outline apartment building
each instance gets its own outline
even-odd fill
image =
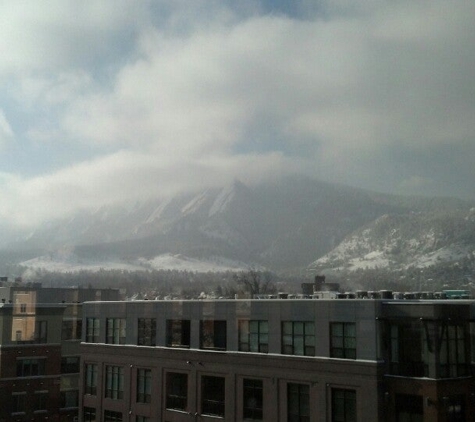
[[[474,400],[475,390],[472,365],[475,303],[469,300],[301,299],[261,300],[148,301],[105,303],[84,303],[83,312],[84,324],[81,347],[80,405],[84,422],[211,421],[292,421],[306,422],[335,421],[470,421],[475,413]]]
[[[79,347],[82,334],[82,300],[107,299],[119,300],[119,290],[104,289],[48,288],[43,289],[40,285],[28,286],[0,287],[0,421],[78,421],[79,381],[80,364]]]

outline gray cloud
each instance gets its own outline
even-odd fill
[[[0,181],[0,192],[6,200],[0,208],[0,215],[7,219],[14,207],[33,198],[38,205],[34,215],[16,215],[17,222],[39,221],[73,211],[79,207],[168,194],[185,189],[195,189],[238,177],[250,182],[288,172],[301,172],[320,178],[386,191],[416,194],[439,194],[475,197],[472,186],[475,121],[475,31],[473,25],[475,6],[470,0],[450,4],[442,1],[350,2],[322,2],[318,9],[303,1],[294,15],[269,14],[247,2],[241,10],[215,2],[179,2],[173,8],[166,2],[157,4],[160,14],[147,9],[152,4],[122,1],[119,8],[115,1],[74,8],[75,2],[51,2],[49,8],[38,10],[38,6],[5,8],[10,26],[0,32],[9,53],[0,68],[0,74],[8,75],[10,87],[4,89],[10,101],[23,106],[28,122],[23,140],[76,145],[90,149],[90,159],[56,171],[32,177],[4,174]],[[28,29],[24,34],[15,28],[22,12]]]

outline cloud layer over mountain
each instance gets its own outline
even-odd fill
[[[388,192],[449,195],[475,198],[473,158],[475,154],[475,27],[475,4],[469,0],[450,3],[443,1],[356,1],[286,2],[152,1],[110,0],[86,2],[51,0],[47,1],[3,2],[0,6],[0,79],[0,216],[5,223],[27,225],[99,205],[167,195],[226,183],[236,178],[252,183],[291,173],[303,173],[310,176]]]

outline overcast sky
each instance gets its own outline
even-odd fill
[[[249,184],[285,174],[302,173],[312,177],[390,193],[444,195],[475,199],[475,2],[438,0],[345,1],[207,0],[85,0],[5,0],[0,3],[0,220],[13,224],[30,224],[65,215],[78,208],[171,194],[178,191],[223,184],[237,178]]]

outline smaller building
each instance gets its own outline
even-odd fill
[[[61,422],[78,421],[79,382],[80,362],[79,345],[82,334],[82,299],[119,299],[119,290],[49,288],[44,290],[40,286],[16,287],[0,287],[0,421],[56,421]]]

